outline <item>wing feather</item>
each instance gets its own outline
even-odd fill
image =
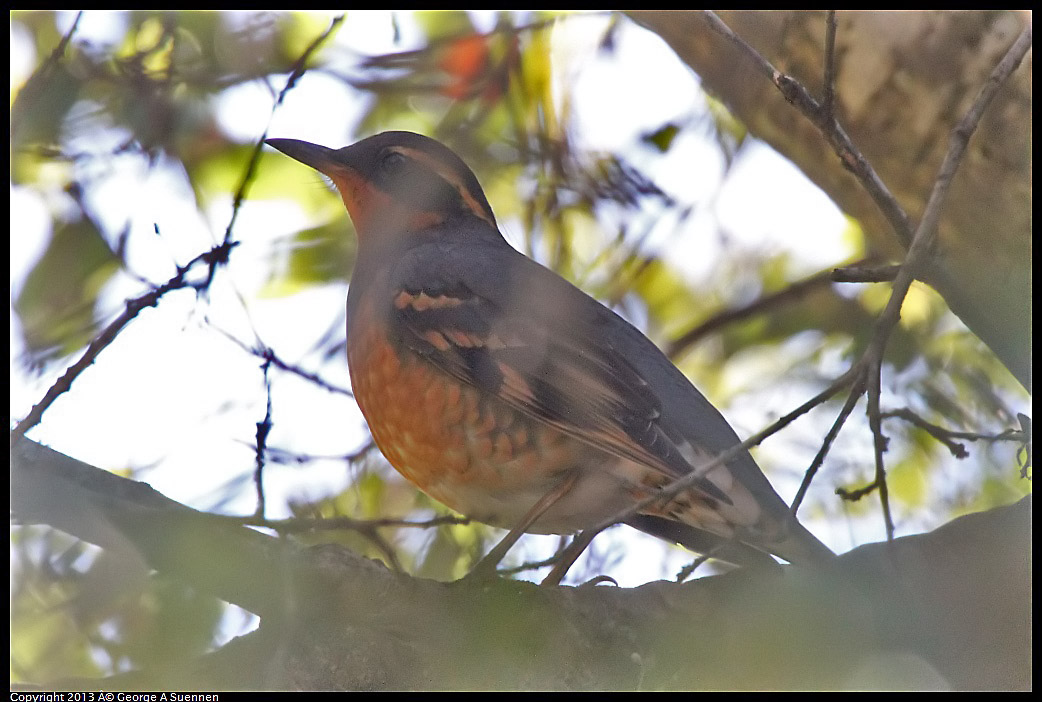
[[[682,455],[677,443],[682,437],[671,437],[661,422],[661,403],[638,371],[606,339],[602,327],[576,317],[557,323],[545,317],[533,320],[515,306],[503,307],[456,281],[420,287],[401,286],[395,293],[394,325],[402,343],[453,377],[498,397],[527,416],[610,453],[654,468],[668,478],[675,478],[694,469]],[[731,505],[728,496],[709,480],[701,480],[697,486],[707,496]]]

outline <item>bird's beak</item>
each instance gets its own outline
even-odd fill
[[[341,171],[345,166],[336,159],[336,153],[333,149],[301,140],[278,138],[271,138],[264,142],[282,152],[288,156],[309,166],[331,177],[334,170]]]
[[[347,149],[336,150],[301,140],[274,138],[264,142],[290,157],[305,164],[329,177],[337,187],[358,233],[361,238],[374,227],[374,221],[382,217],[386,219],[392,210],[392,200],[388,194],[382,192],[366,179],[347,159],[344,153]]]

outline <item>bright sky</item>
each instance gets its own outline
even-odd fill
[[[314,343],[342,316],[346,286],[328,286],[277,299],[258,296],[268,276],[272,245],[311,223],[291,200],[249,200],[240,211],[235,233],[242,243],[213,286],[210,305],[200,305],[190,291],[166,296],[159,309],[145,311],[53,407],[29,436],[89,463],[117,470],[127,466],[153,465],[142,477],[167,496],[200,508],[245,515],[255,508],[253,491],[246,484],[235,499],[217,506],[212,501],[219,487],[252,473],[255,423],[263,418],[265,397],[259,367],[215,328],[251,345],[258,336],[285,360],[319,371],[329,382],[349,386],[345,359],[321,360],[312,351]],[[764,146],[747,148],[711,208],[697,216],[681,235],[669,238],[670,222],[652,239],[694,279],[710,275],[724,247],[716,233],[721,227],[732,235],[726,246],[751,250],[790,251],[807,273],[850,255],[843,233],[847,225],[839,211],[789,163]],[[592,150],[623,151],[635,142],[636,135],[674,116],[702,109],[697,79],[658,37],[625,21],[616,56],[606,59],[594,49],[608,18],[592,16],[563,22],[555,37],[554,60],[558,90],[569,94],[575,108],[578,144]],[[222,236],[231,212],[231,195],[211,205],[201,219],[181,172],[172,166],[146,170],[136,157],[115,158],[113,173],[91,203],[113,233],[129,221],[134,231],[127,257],[134,272],[159,282]],[[269,444],[312,454],[342,455],[358,448],[365,438],[363,421],[350,398],[314,390],[303,381],[277,373],[274,387],[275,429]],[[307,74],[273,117],[269,136],[302,138],[340,148],[365,106],[321,74]],[[684,135],[667,156],[654,163],[637,153],[632,158],[661,188],[688,201],[710,203],[720,185],[724,166],[714,143]],[[46,201],[27,188],[12,187],[12,298],[49,239],[49,209],[62,204],[58,198]],[[349,57],[406,49],[418,44],[418,34],[403,12],[399,18],[403,41],[395,46],[388,12],[352,12],[327,54]],[[342,461],[319,461],[305,468],[269,465],[266,475],[270,518],[286,516],[279,495],[318,495],[345,485]],[[672,575],[691,555],[675,548],[663,562],[661,542],[619,528],[606,538],[629,538],[627,559],[607,571],[623,586]],[[229,89],[218,101],[221,129],[247,143],[259,138],[269,119],[272,99],[267,88],[257,83]],[[23,377],[17,360],[22,352],[16,318],[12,317],[12,416],[22,417],[67,366],[58,364],[38,378]],[[725,411],[741,436],[750,434],[799,403],[794,395],[769,396]],[[125,29],[122,13],[86,12],[75,39],[102,43],[116,41]],[[21,85],[37,61],[25,39],[12,31],[12,87]],[[116,313],[125,299],[142,293],[139,283],[126,279],[107,288],[100,308]],[[811,454],[794,456],[791,470],[771,476],[782,496],[790,500]],[[825,532],[809,524],[835,550],[849,549],[851,536]],[[519,242],[518,222],[505,222],[504,233]],[[494,15],[480,12],[478,26],[491,29]],[[535,548],[551,548],[557,539],[544,536]],[[107,145],[83,144],[84,149],[105,152]],[[880,538],[881,528],[860,538]]]

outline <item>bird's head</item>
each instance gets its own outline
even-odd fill
[[[496,228],[495,217],[475,175],[461,158],[438,141],[415,133],[389,130],[338,150],[295,139],[267,139],[267,144],[328,176],[337,187],[361,239],[371,236],[420,231],[459,216],[475,216]]]

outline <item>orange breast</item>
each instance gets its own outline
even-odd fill
[[[572,445],[568,438],[521,415],[494,397],[489,397],[438,369],[429,361],[406,348],[396,347],[388,338],[385,323],[375,315],[371,302],[366,300],[356,309],[348,340],[348,358],[354,394],[379,449],[400,473],[429,495],[464,514],[477,517],[484,505],[475,505],[481,494],[498,495],[535,488],[550,481],[572,462]]]

